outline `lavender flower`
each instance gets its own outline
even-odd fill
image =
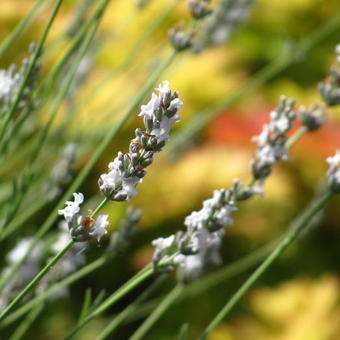
[[[337,150],[334,156],[332,157],[328,157],[326,160],[329,165],[329,168],[327,172],[328,182],[330,188],[332,192],[337,194],[340,193],[340,150]]]
[[[32,57],[34,53],[36,46],[33,42],[29,48],[29,57],[23,60],[21,68],[18,71],[17,68],[14,64],[7,70],[0,70],[0,114],[4,113],[9,109],[18,93],[20,87],[26,73]],[[27,112],[33,109],[37,104],[35,100],[33,99],[32,94],[37,84],[37,80],[39,76],[40,68],[41,67],[39,63],[36,63],[29,76],[26,82],[25,87],[22,93],[21,99],[18,106],[18,111],[25,109]]]
[[[232,198],[233,192],[230,190],[221,189],[213,191],[213,197],[203,202],[203,206],[201,210],[192,212],[189,216],[187,216],[184,223],[188,229],[194,231],[202,229],[207,229],[211,231],[219,230],[225,225],[229,225],[233,223],[233,222],[230,216],[232,212],[236,210],[235,204]]]
[[[222,240],[224,235],[224,228],[214,232],[210,232],[208,229],[203,228],[195,232],[194,239],[195,244],[197,250],[195,254],[190,254],[183,256],[179,259],[177,257],[177,261],[179,265],[177,275],[179,280],[187,283],[192,281],[198,278],[202,274],[203,270],[206,266],[210,264],[217,265],[221,264],[221,258],[219,252],[222,244]]]
[[[80,207],[84,200],[84,197],[82,193],[73,193],[74,201],[67,201],[65,208],[58,211],[58,215],[63,215],[67,224],[69,232],[74,242],[83,242],[96,238],[98,243],[107,232],[107,228],[110,223],[107,221],[108,215],[98,215],[97,219],[95,219],[90,216],[83,216],[79,215]]]
[[[257,136],[253,137],[253,141],[257,142],[257,151],[255,159],[251,161],[251,167],[254,178],[263,182],[266,177],[270,174],[272,166],[280,159],[287,160],[288,158],[288,153],[285,146],[287,138],[286,133],[292,128],[292,121],[296,118],[296,114],[293,112],[294,100],[287,101],[285,97],[281,97],[279,107],[270,114],[271,120],[269,124],[264,126],[262,132]]]
[[[238,201],[248,199],[256,194],[263,195],[263,184],[270,172],[273,165],[280,159],[288,160],[288,154],[285,145],[287,138],[286,134],[292,127],[292,122],[297,117],[293,111],[294,101],[282,97],[278,108],[270,114],[270,123],[264,126],[263,131],[253,139],[257,144],[257,151],[256,156],[252,163],[252,168],[254,180],[250,186],[243,185],[240,180],[235,179],[230,189],[215,190],[212,197],[204,201],[201,210],[193,212],[185,218],[186,231],[177,233],[167,238],[159,238],[152,242],[155,248],[153,263],[155,270],[173,270],[176,266],[178,279],[184,282],[191,282],[201,275],[206,265],[213,264],[219,264],[221,260],[219,252],[223,240],[224,226],[233,224],[231,214],[237,209],[236,205]],[[314,110],[305,114],[314,115],[308,119],[314,123],[309,130],[315,130],[317,125],[322,123]],[[166,265],[161,264],[166,260]],[[169,260],[172,255],[172,261]]]
[[[309,109],[305,109],[303,106],[299,111],[299,118],[301,122],[301,123],[307,130],[308,131],[315,131],[319,129],[326,121],[326,119],[324,115],[324,109],[321,107],[315,105]]]
[[[174,264],[170,262],[166,265],[161,266],[161,261],[164,261],[168,259],[171,255],[175,254],[178,250],[178,242],[176,242],[176,240],[175,235],[172,235],[166,238],[158,238],[152,241],[152,245],[155,247],[155,251],[153,257],[153,265],[155,270],[160,271],[165,271],[165,272],[173,270],[174,266]]]
[[[89,233],[89,235],[96,237],[97,241],[99,242],[104,235],[107,234],[107,228],[109,225],[109,221],[107,220],[108,216],[109,215],[103,215],[103,214],[98,216],[92,229]]]
[[[203,25],[201,32],[198,38],[194,43],[194,50],[201,51],[205,48],[226,42],[238,26],[246,20],[249,14],[249,8],[253,0],[221,0],[216,6],[211,15],[208,17]]]
[[[167,238],[158,238],[151,243],[156,247],[153,259],[153,263],[156,270],[164,270],[164,266],[160,267],[160,263],[166,260],[177,251],[178,255],[174,257],[173,261],[166,264],[165,269],[168,270],[178,267],[178,278],[182,281],[189,282],[195,279],[200,275],[207,264],[218,264],[220,261],[219,251],[224,233],[224,225],[232,224],[231,213],[236,210],[234,190],[227,190],[214,190],[213,197],[203,202],[203,206],[201,210],[192,212],[185,220],[186,232],[180,232]]]
[[[78,220],[78,214],[80,210],[80,206],[84,201],[84,197],[82,193],[73,193],[74,201],[66,201],[66,206],[65,208],[58,211],[59,216],[60,215],[64,215],[65,221],[67,222],[69,229],[73,228],[73,224]]]
[[[209,6],[210,0],[190,0],[188,1],[188,5],[191,15],[196,19],[201,19],[205,17],[211,13],[213,11],[207,7]]]
[[[331,75],[330,75],[329,79],[324,82],[319,84],[319,90],[322,97],[325,103],[329,106],[335,106],[340,105],[340,71],[339,67],[333,66],[331,66],[330,71]],[[340,66],[340,45],[337,45],[336,50],[336,61]]]
[[[188,49],[192,47],[192,42],[193,34],[194,33],[185,31],[182,27],[179,27],[182,25],[178,25],[178,26],[170,30],[168,34],[170,42],[175,51],[180,52]]]
[[[164,81],[157,89],[158,94],[153,93],[151,99],[146,105],[142,105],[139,115],[143,117],[144,125],[146,130],[136,129],[136,138],[131,141],[129,148],[129,153],[126,154],[119,152],[116,158],[109,165],[109,172],[101,175],[99,181],[99,185],[100,189],[105,196],[111,200],[120,201],[127,201],[133,196],[137,194],[136,185],[141,182],[146,173],[144,169],[153,162],[154,153],[161,150],[169,138],[169,134],[172,128],[172,125],[180,119],[177,113],[182,107],[183,103],[178,97],[178,93],[170,90],[168,81]]]

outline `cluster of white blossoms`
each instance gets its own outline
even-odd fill
[[[161,150],[169,138],[169,134],[174,123],[181,119],[177,113],[183,106],[182,102],[178,97],[178,92],[170,90],[169,81],[163,81],[156,90],[158,94],[152,93],[152,97],[146,105],[142,105],[139,115],[143,117],[145,132],[140,129],[136,129],[135,134],[136,137],[131,141],[128,153],[119,152],[116,158],[108,166],[109,172],[101,175],[99,181],[99,186],[102,193],[111,200],[120,201],[127,201],[133,196],[137,194],[136,185],[141,182],[146,173],[144,169],[153,162],[154,153]]]
[[[203,202],[203,206],[201,210],[192,212],[185,220],[186,231],[178,233],[169,237],[156,239],[152,243],[156,249],[154,254],[153,261],[155,268],[162,269],[171,270],[174,266],[178,266],[178,277],[181,281],[188,282],[197,278],[202,272],[205,266],[209,264],[219,264],[221,260],[219,252],[224,234],[224,226],[232,224],[231,213],[236,210],[236,191],[232,189],[228,190],[223,189],[214,191],[213,197]],[[166,261],[171,255],[178,253],[171,262]],[[166,266],[161,265],[165,260]]]
[[[272,166],[276,164],[279,159],[288,160],[288,153],[285,144],[288,138],[286,133],[291,130],[293,121],[297,115],[293,112],[294,102],[292,99],[287,101],[285,97],[281,96],[278,108],[269,114],[271,119],[269,124],[264,125],[262,132],[258,136],[254,136],[252,140],[256,142],[257,146],[256,157],[251,162],[251,168],[254,179],[259,180],[262,184],[266,177],[270,174]]]
[[[154,153],[161,150],[169,138],[169,134],[174,123],[181,119],[177,113],[183,106],[182,102],[178,97],[178,92],[170,90],[169,81],[163,81],[156,90],[158,94],[153,93],[151,99],[146,105],[142,105],[139,115],[143,117],[145,132],[140,129],[136,129],[135,133],[136,137],[130,142],[128,153],[119,152],[116,158],[109,165],[109,172],[101,175],[99,181],[99,186],[101,191],[108,199],[118,201],[128,201],[132,196],[137,194],[136,186],[146,174],[145,168],[153,162]],[[101,214],[94,218],[90,212],[88,216],[79,215],[80,207],[84,200],[83,193],[73,193],[74,201],[67,201],[65,208],[58,211],[59,215],[63,215],[73,241],[78,242],[84,242],[96,238],[98,243],[107,232],[107,228],[109,224],[108,215]],[[131,212],[129,222],[130,227],[124,229],[124,232],[116,235],[116,239],[122,239],[131,233],[131,226],[137,222],[140,214]]]
[[[63,215],[67,225],[70,234],[72,238],[75,242],[84,242],[94,238],[99,242],[103,236],[107,233],[107,228],[109,224],[108,215],[101,214],[95,219],[90,216],[83,216],[79,214],[80,206],[84,202],[84,197],[82,193],[73,193],[74,201],[67,201],[65,208],[58,211],[58,215]]]
[[[340,193],[340,150],[337,150],[334,156],[332,157],[328,157],[326,161],[329,165],[329,168],[327,174],[329,186],[333,193]]]

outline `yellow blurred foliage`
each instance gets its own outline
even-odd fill
[[[229,323],[221,326],[208,340],[215,340],[222,339],[224,333],[225,339],[238,340],[334,340],[340,339],[340,308],[339,304],[340,294],[340,282],[338,277],[330,274],[327,274],[319,278],[300,278],[291,280],[280,285],[276,288],[260,288],[251,293],[248,299],[251,310],[255,317],[245,316],[236,318]]]

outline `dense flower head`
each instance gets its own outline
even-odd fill
[[[224,226],[233,223],[231,217],[231,213],[236,210],[235,200],[236,198],[233,188],[229,190],[222,189],[213,191],[213,197],[204,201],[201,210],[192,212],[185,220],[186,231],[177,233],[166,238],[158,238],[151,243],[155,248],[153,260],[154,266],[156,270],[170,270],[177,266],[178,270],[178,279],[184,282],[189,282],[196,279],[202,272],[205,266],[209,264],[218,264],[220,260],[219,250],[221,246],[224,233]],[[161,261],[167,260],[174,253],[178,254],[164,266],[160,265]]]
[[[145,105],[141,105],[141,111],[139,114],[143,119],[145,131],[136,128],[135,137],[130,143],[129,150],[126,154],[119,152],[115,159],[108,166],[109,170],[107,173],[100,175],[99,184],[100,189],[105,196],[111,200],[120,201],[127,201],[133,196],[137,194],[136,185],[141,182],[146,173],[144,169],[153,162],[154,153],[160,151],[170,137],[169,135],[173,124],[181,119],[177,112],[182,108],[183,104],[176,91],[172,92],[168,81],[164,81],[156,88],[157,94],[153,92],[149,102]]]
[[[186,217],[184,224],[189,228],[193,230],[201,229],[206,228],[210,230],[214,230],[221,229],[225,225],[231,224],[234,222],[230,216],[232,212],[236,210],[234,202],[231,198],[232,194],[231,191],[222,189],[220,190],[215,190],[213,193],[213,197],[203,202],[203,206],[201,210],[192,212],[189,216]]]
[[[285,145],[287,138],[287,133],[292,127],[292,121],[296,118],[296,114],[293,112],[294,100],[289,100],[287,101],[285,97],[281,97],[279,107],[270,113],[270,123],[265,125],[264,126],[262,132],[257,136],[253,137],[253,141],[257,143],[257,150],[255,159],[251,161],[251,167],[254,178],[263,180],[270,174],[271,168],[279,159],[286,160],[288,159],[288,153]]]
[[[73,241],[78,242],[84,242],[90,240],[94,238],[99,242],[103,236],[107,233],[107,228],[109,224],[107,219],[109,215],[99,215],[96,219],[90,216],[83,216],[79,214],[80,210],[80,206],[84,201],[84,197],[82,193],[73,193],[74,201],[67,201],[65,208],[58,211],[58,215],[63,215],[67,224],[68,229]]]
[[[203,270],[206,266],[210,264],[217,265],[221,263],[220,249],[221,247],[224,234],[224,228],[214,232],[210,232],[208,229],[203,228],[195,232],[195,237],[197,245],[197,250],[195,254],[189,254],[180,258],[180,260],[177,260],[179,265],[177,274],[180,281],[185,282],[190,282],[198,278],[202,274]]]
[[[329,168],[327,174],[328,178],[328,182],[331,190],[335,193],[340,193],[340,150],[337,150],[334,156],[330,157],[329,156],[326,160],[329,165]]]

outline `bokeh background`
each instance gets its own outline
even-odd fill
[[[166,236],[182,228],[184,217],[192,211],[200,208],[202,201],[210,196],[213,189],[229,187],[235,177],[247,182],[250,177],[248,163],[256,147],[249,139],[259,132],[282,94],[295,98],[298,106],[321,103],[316,85],[328,75],[329,67],[335,61],[334,46],[340,42],[340,29],[325,38],[307,54],[301,55],[300,61],[285,69],[263,85],[247,93],[234,103],[218,110],[218,114],[185,148],[165,149],[150,168],[132,203],[143,211],[138,233],[127,251],[108,265],[69,287],[69,294],[46,306],[46,311],[37,320],[27,336],[31,339],[59,340],[77,319],[86,288],[91,287],[96,295],[103,289],[111,293],[152,258],[151,239]],[[213,340],[333,340],[340,339],[340,199],[335,198],[315,226],[284,254],[259,281],[228,319],[209,338]],[[81,141],[81,151],[75,166],[75,173],[83,167],[105,134],[107,126],[115,122],[158,62],[168,54],[167,30],[179,21],[189,20],[185,1],[180,1],[172,9],[159,28],[145,42],[140,40],[152,22],[174,4],[172,0],[153,0],[143,9],[137,9],[135,0],[112,0],[87,61],[89,68],[77,89],[76,96],[65,102],[54,125],[60,139]],[[163,76],[178,91],[185,104],[181,122],[175,127],[175,134],[184,131],[195,115],[234,93],[264,67],[283,55],[283,51],[295,48],[298,41],[305,39],[340,12],[340,2],[336,0],[257,0],[252,7],[249,18],[227,43],[199,54],[185,53],[179,57]],[[340,148],[340,110],[328,110],[328,122],[321,130],[304,137],[291,151],[291,161],[279,164],[266,184],[264,197],[246,201],[234,215],[235,223],[226,230],[223,258],[225,266],[281,235],[290,223],[312,198],[326,169],[325,158]],[[206,291],[174,305],[147,335],[147,339],[174,339],[184,321],[190,325],[190,337],[196,336],[252,271],[249,270]],[[42,61],[42,78],[56,62],[68,44],[67,34],[80,2],[71,0],[64,3],[50,34]],[[135,128],[142,124],[138,117],[132,119],[115,140],[81,189],[86,196],[98,201],[97,179],[118,150],[125,151]],[[11,48],[0,62],[1,69],[20,61],[25,55],[30,42],[38,40],[51,9],[48,4],[31,25]],[[0,0],[0,39],[4,38],[30,9],[34,0]],[[79,335],[78,339],[92,339],[111,317],[144,290],[140,287],[119,304],[94,321]],[[111,203],[105,210],[109,214],[113,228],[124,212],[125,204]],[[22,234],[30,236],[48,213],[41,211],[26,226]],[[138,319],[121,328],[112,339],[126,339],[142,320]],[[46,164],[52,168],[57,156],[54,148],[46,154]],[[158,293],[165,294],[176,281],[172,277]],[[59,132],[65,114],[74,114],[73,119]],[[13,155],[19,168],[25,161],[25,155]],[[4,163],[2,173],[6,177],[12,171]],[[90,255],[93,259],[101,249],[94,249]],[[40,114],[41,123],[47,120],[45,114]]]

